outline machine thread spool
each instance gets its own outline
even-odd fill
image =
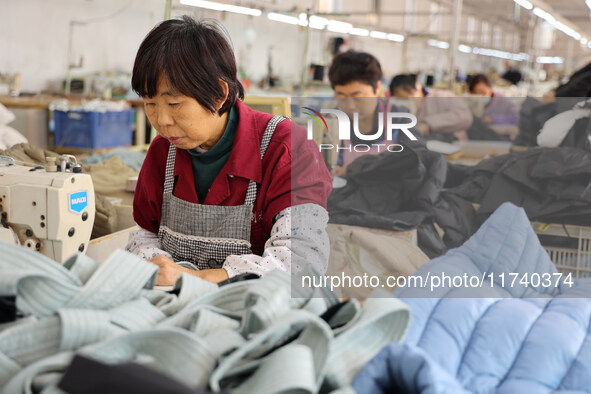
[[[45,168],[47,172],[57,172],[57,170],[56,157],[46,157],[47,165]]]

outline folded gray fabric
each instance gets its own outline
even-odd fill
[[[178,278],[172,294],[152,290],[158,267],[122,251],[116,251],[102,266],[84,255],[77,255],[60,265],[35,252],[17,246],[0,243],[0,295],[16,296],[17,309],[22,318],[12,323],[0,326],[0,385],[5,393],[62,393],[56,385],[75,353],[109,364],[137,362],[161,372],[195,389],[230,390],[237,393],[326,392],[337,390],[348,392],[353,377],[385,344],[402,341],[410,320],[409,309],[397,299],[380,297],[366,300],[363,307],[354,299],[339,307],[337,297],[326,290],[299,291],[293,298],[290,274],[276,270],[259,279],[232,283],[221,287],[185,273]],[[327,322],[322,316],[329,308],[340,307]]]

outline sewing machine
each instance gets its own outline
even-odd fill
[[[48,166],[24,166],[5,156],[0,156],[0,240],[21,245],[41,253],[58,262],[62,263],[77,252],[86,252],[91,234],[95,216],[95,200],[93,184],[90,175],[80,173],[81,169],[72,156],[65,155],[58,158],[48,158]]]

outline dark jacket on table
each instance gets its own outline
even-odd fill
[[[342,188],[334,189],[328,200],[329,222],[399,231],[418,229],[419,246],[430,258],[442,254],[449,248],[458,246],[474,232],[475,214],[471,205],[458,197],[441,192],[446,179],[447,164],[442,155],[420,147],[405,146],[403,151],[399,153],[385,152],[381,154],[361,157],[349,165],[347,173],[347,184]],[[446,232],[442,241],[434,226],[435,221]]]

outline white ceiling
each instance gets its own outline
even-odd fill
[[[452,23],[452,9],[454,0],[218,0],[237,4],[254,6],[270,11],[277,11],[295,15],[306,10],[316,13],[328,10],[336,11],[336,13],[327,17],[353,23],[356,26],[410,35],[405,17],[409,13],[416,13],[414,36],[430,36],[439,40],[448,41],[451,35]],[[526,44],[527,38],[531,38],[532,31],[529,27],[531,21],[537,21],[537,17],[531,18],[532,12],[516,5],[513,0],[463,0],[463,20],[461,27],[462,42],[472,45],[465,40],[467,27],[466,20],[469,15],[477,18],[479,25],[483,20],[490,24],[491,30],[496,27],[504,33],[514,33],[520,36],[522,45],[519,51],[530,52],[529,44]],[[591,39],[591,26],[590,11],[583,0],[528,0],[555,16],[565,22],[581,34]],[[570,44],[571,49],[591,56],[591,49],[583,48],[573,39],[556,30],[554,44],[545,54],[553,56],[566,56]],[[434,37],[432,27],[435,18],[431,15],[433,2],[439,4],[439,16],[441,27]],[[495,47],[491,41],[489,48],[514,51],[507,47]],[[479,46],[479,42],[474,42],[474,46]],[[481,47],[487,47],[481,43]]]

